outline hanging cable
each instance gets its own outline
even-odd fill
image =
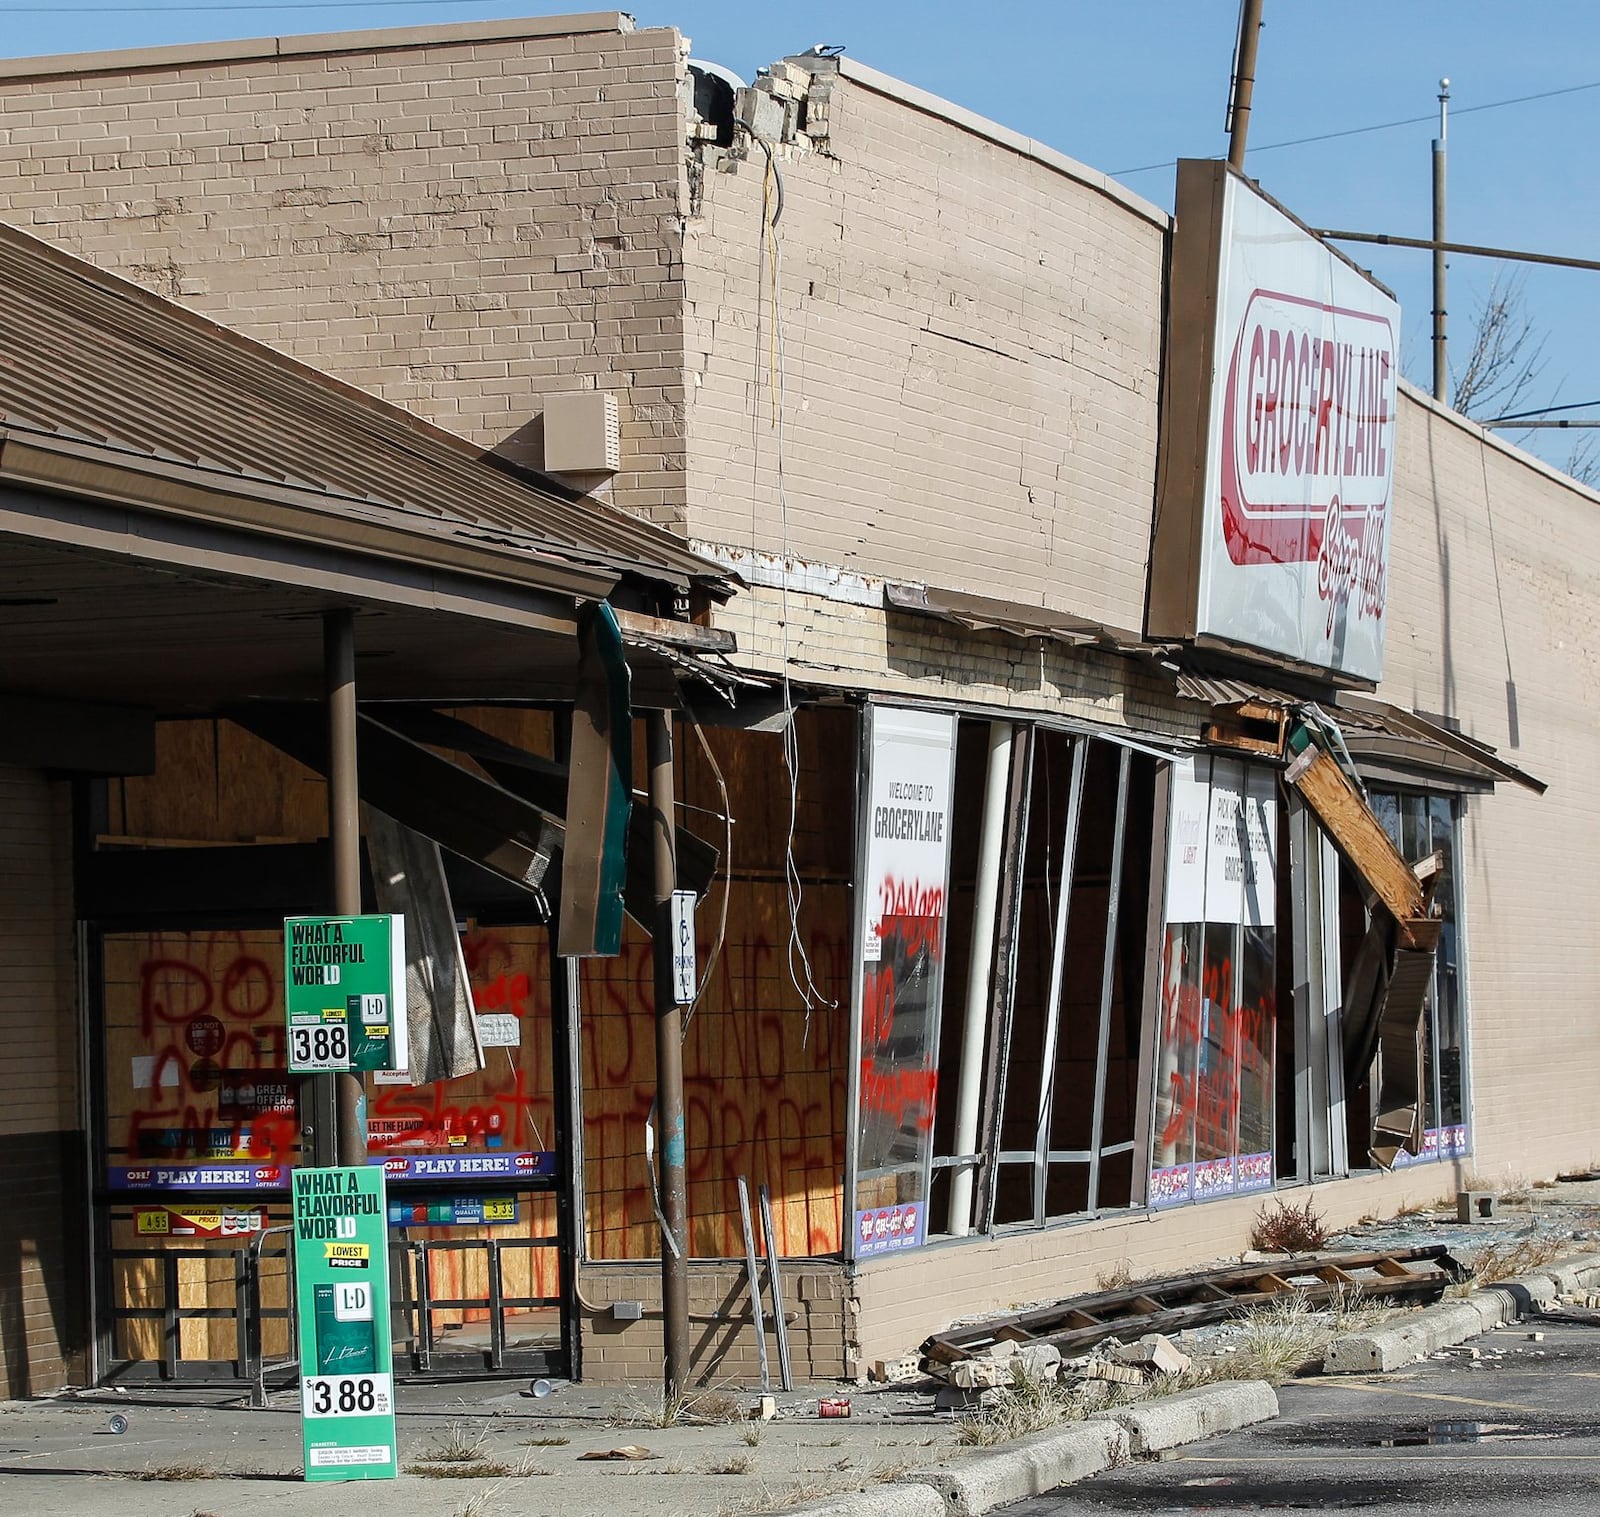
[[[788,567],[789,559],[789,528],[785,470],[785,337],[782,307],[782,247],[776,228],[783,211],[783,182],[770,144],[754,133],[750,134],[765,155],[761,213],[762,224],[758,266],[758,354],[765,348],[770,412],[769,430],[775,432],[775,477],[779,508],[781,557],[779,566],[781,689],[785,720],[782,732],[784,766],[789,788],[789,812],[785,845],[785,886],[788,923],[786,966],[791,983],[806,1008],[803,1046],[808,1045],[812,1013],[818,1006],[833,1009],[838,1005],[816,985],[814,966],[801,936],[800,919],[804,903],[804,886],[794,850],[798,823],[799,758],[794,699],[790,676]],[[760,435],[755,419],[760,407],[756,396],[751,397],[756,479],[759,483]],[[756,551],[752,519],[752,552]]]

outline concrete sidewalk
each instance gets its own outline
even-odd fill
[[[922,1517],[979,1511],[1108,1467],[1142,1446],[1169,1446],[1275,1413],[1270,1390],[1228,1387],[1223,1396],[1165,1398],[1100,1422],[1075,1424],[992,1450],[961,1448],[950,1416],[934,1414],[926,1390],[852,1389],[850,1419],[819,1418],[816,1391],[779,1396],[779,1416],[770,1422],[685,1423],[656,1428],[644,1394],[562,1387],[536,1401],[521,1382],[403,1387],[399,1400],[400,1477],[395,1482],[307,1485],[300,1478],[300,1426],[295,1399],[281,1394],[267,1410],[250,1410],[241,1397],[217,1392],[91,1392],[34,1402],[0,1404],[0,1510],[40,1517],[229,1517],[381,1510],[389,1517],[494,1517],[498,1513],[559,1513],[563,1517],[645,1517],[817,1508]],[[648,1456],[599,1462],[580,1456],[629,1446]],[[756,1403],[753,1394],[728,1392],[726,1411],[736,1414]],[[110,1430],[115,1415],[128,1419],[125,1434]],[[1249,1408],[1243,1419],[1212,1404]],[[915,1473],[930,1483],[897,1484]]]

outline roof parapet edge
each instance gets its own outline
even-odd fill
[[[837,61],[840,76],[1013,151],[1104,195],[1166,232],[1173,220],[1165,211],[1104,174],[1043,143],[924,90],[842,55]]]
[[[0,60],[0,82],[18,79],[142,71],[191,65],[363,51],[380,51],[569,35],[622,34],[636,30],[632,16],[620,10],[561,15],[285,36],[165,45]]]

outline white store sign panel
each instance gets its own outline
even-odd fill
[[[1172,761],[1165,916],[1168,923],[1197,922],[1234,923],[1254,927],[1275,926],[1277,811],[1274,771],[1227,758],[1187,757]]]
[[[1168,471],[1175,517],[1194,510],[1201,517],[1185,551],[1198,556],[1184,577],[1193,590],[1191,635],[1377,683],[1384,656],[1400,329],[1400,308],[1389,295],[1235,176],[1207,164],[1201,177],[1186,163],[1180,173],[1179,223],[1173,259],[1204,260],[1216,270],[1202,307],[1195,275],[1188,278],[1174,328],[1190,347],[1176,354],[1174,374],[1187,376],[1182,393],[1169,397],[1170,431],[1204,423],[1204,454]],[[1207,191],[1186,202],[1184,186],[1202,179]]]

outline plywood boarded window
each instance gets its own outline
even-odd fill
[[[797,930],[820,996],[809,1012],[791,974],[785,848],[790,822],[790,794],[779,735],[707,727],[702,730],[728,787],[733,826],[731,855],[696,914],[700,965],[709,963],[724,890],[728,890],[726,935],[720,958],[688,1023],[684,1051],[690,1255],[699,1258],[743,1258],[737,1178],[770,1185],[780,1253],[800,1257],[838,1252],[844,1148],[856,734],[854,709],[809,707],[795,713],[800,765],[793,848],[804,899]],[[646,1168],[644,1127],[655,1089],[653,950],[647,933],[629,919],[619,958],[582,961],[581,1025],[587,1239],[590,1258],[606,1260],[656,1257],[660,1242]],[[673,728],[680,821],[722,847],[722,795],[692,727],[680,720]]]

